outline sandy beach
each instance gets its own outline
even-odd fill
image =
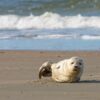
[[[64,52],[50,51],[0,51],[0,100],[100,100],[100,52],[98,51],[68,51]],[[53,81],[49,78],[44,78],[41,80],[38,79],[38,70],[42,63],[48,60],[53,62],[57,62],[63,59],[69,58],[73,56],[79,56],[83,58],[85,62],[85,67],[83,75],[80,82],[78,83],[57,83]]]

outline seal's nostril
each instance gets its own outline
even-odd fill
[[[78,66],[75,66],[75,68],[78,68]]]

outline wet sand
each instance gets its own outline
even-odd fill
[[[0,51],[0,100],[100,100],[100,52],[98,51],[68,51],[64,52],[50,51]],[[41,80],[38,79],[38,70],[42,63],[48,60],[54,62],[55,62],[59,61],[63,59],[72,57],[73,56],[79,56],[83,58],[85,62],[85,67],[83,75],[80,82],[78,83],[57,83],[53,81],[49,78],[44,78]]]

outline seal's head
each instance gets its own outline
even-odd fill
[[[78,73],[79,72],[82,70],[83,70],[84,64],[83,63],[83,59],[78,57],[73,57],[69,59],[68,62],[68,66],[67,66],[70,71]]]

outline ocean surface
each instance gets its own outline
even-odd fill
[[[0,50],[59,50],[63,51],[68,50],[100,50],[100,0],[0,0]]]

